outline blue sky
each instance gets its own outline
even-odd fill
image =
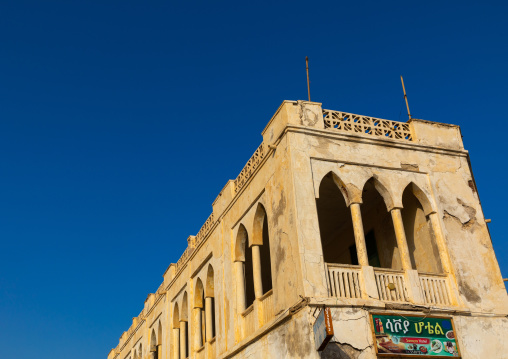
[[[406,117],[399,76],[404,75],[412,114],[417,118],[460,125],[471,159],[486,218],[491,218],[490,230],[504,276],[508,276],[507,241],[502,223],[508,202],[506,137],[508,69],[507,26],[508,3],[499,1],[351,2],[237,2],[29,1],[0,1],[0,238],[2,246],[0,266],[0,334],[2,357],[31,358],[104,358],[140,311],[147,294],[156,290],[169,263],[176,262],[185,248],[188,235],[195,234],[211,212],[211,204],[228,179],[234,179],[262,140],[260,133],[282,100],[306,99],[305,55],[310,57],[312,97],[326,108],[403,121]]]

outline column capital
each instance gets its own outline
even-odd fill
[[[359,205],[363,204],[363,201],[360,199],[354,199],[349,202],[349,206],[357,204]]]

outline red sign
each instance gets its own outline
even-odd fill
[[[416,338],[406,337],[401,339],[401,342],[405,343],[422,344],[430,344],[430,339],[424,338]]]

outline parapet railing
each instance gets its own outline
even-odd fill
[[[362,292],[360,282],[361,270],[361,266],[353,266],[339,265],[326,262],[329,285],[329,295],[341,298],[349,298],[354,299],[362,297]]]
[[[262,143],[257,149],[234,181],[234,190],[235,194],[239,192],[247,182],[249,178],[250,178],[261,163],[267,152],[264,143]]]
[[[413,139],[409,124],[400,122],[381,119],[332,110],[323,110],[323,114],[325,129],[340,131],[345,132],[349,132],[399,140],[412,141]]]
[[[441,274],[429,274],[419,273],[419,279],[423,297],[426,304],[435,305],[451,305],[451,303],[448,286],[448,279],[446,275]]]
[[[253,304],[245,310],[241,315],[243,317],[244,323],[244,338],[246,338],[252,334],[256,329],[256,314],[254,310],[254,304]]]
[[[207,219],[199,231],[196,236],[196,241],[195,243],[196,247],[205,239],[210,232],[213,227],[215,223],[213,211],[210,216]]]
[[[409,297],[407,293],[406,285],[404,277],[404,271],[382,268],[375,268],[375,278],[379,296],[380,299],[384,301],[388,301],[409,302]]]

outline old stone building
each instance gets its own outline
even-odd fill
[[[414,119],[403,123],[323,109],[319,103],[284,101],[262,132],[263,141],[237,178],[228,182],[213,203],[213,212],[196,235],[188,238],[188,247],[176,264],[169,265],[160,288],[146,298],[144,308],[108,355],[108,359],[259,358],[375,358],[386,355],[453,356],[471,359],[486,358],[508,358],[508,299],[480,203],[467,151],[463,148],[459,126]],[[330,309],[334,333],[324,351],[318,351],[314,331],[316,319],[324,306]],[[410,329],[417,337],[425,324],[427,338],[402,337]],[[431,335],[442,335],[441,342]]]

